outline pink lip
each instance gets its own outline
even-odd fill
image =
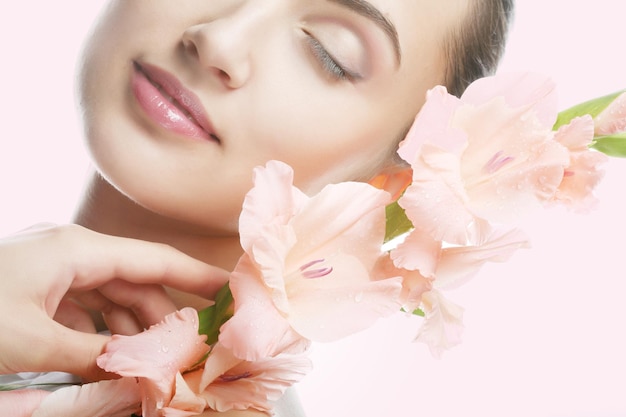
[[[169,131],[192,138],[219,141],[199,99],[193,92],[185,88],[177,78],[163,69],[144,63],[139,64],[135,62],[131,80],[132,90],[140,106],[153,122]]]

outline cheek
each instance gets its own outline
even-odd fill
[[[353,119],[351,114],[340,118],[337,111],[320,121],[316,119],[308,121],[301,118],[299,123],[281,125],[281,143],[274,142],[272,148],[277,150],[272,158],[284,161],[294,168],[296,185],[308,193],[318,192],[325,184],[346,181],[369,179],[388,157],[394,141],[386,135],[380,125]]]
[[[280,98],[272,101],[254,113],[254,120],[250,125],[255,126],[256,130],[252,137],[257,136],[257,146],[268,151],[268,159],[279,159],[293,167],[299,185],[317,189],[327,183],[344,181],[369,179],[382,164],[391,156],[401,130],[405,123],[397,114],[389,114],[389,107],[385,103],[378,107],[377,100],[360,97],[352,93],[326,93],[320,88],[309,88],[300,81],[300,88],[291,90],[283,88]]]

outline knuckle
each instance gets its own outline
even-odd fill
[[[83,237],[87,234],[87,229],[81,226],[74,224],[64,224],[49,228],[44,232],[47,238],[57,244],[65,245],[72,244],[78,239]]]

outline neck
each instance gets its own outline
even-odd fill
[[[227,270],[233,269],[242,252],[239,242],[239,237],[235,235],[227,236],[215,236],[190,224],[164,217],[139,205],[124,195],[112,186],[98,174],[94,173],[90,178],[83,198],[79,205],[73,220],[77,224],[100,233],[167,244],[195,258]],[[181,305],[196,304],[183,301],[179,296],[175,296]]]

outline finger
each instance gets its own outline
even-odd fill
[[[90,313],[88,312],[74,301],[69,299],[63,299],[60,303],[54,316],[54,320],[63,325],[71,329],[87,333],[96,333],[96,327],[94,322]]]
[[[79,294],[73,295],[73,299],[85,308],[92,311],[99,312],[102,320],[97,326],[98,330],[108,329],[114,334],[132,335],[143,331],[144,327],[137,318],[133,311],[112,301],[103,295],[97,290],[92,290]]]
[[[93,334],[83,333],[69,329],[59,325],[61,328],[61,335],[63,338],[64,348],[60,354],[60,362],[59,370],[82,377],[86,381],[95,381],[105,379],[113,379],[119,376],[107,372],[98,366],[96,360],[104,351],[104,347],[111,338],[100,334]]]
[[[141,285],[131,283],[118,279],[105,284],[96,290],[92,290],[82,293],[72,293],[74,299],[87,309],[101,312],[110,329],[114,333],[121,333],[128,334],[131,330],[123,330],[127,325],[123,322],[128,320],[129,329],[137,329],[138,324],[143,329],[160,322],[167,315],[179,309],[162,286],[150,284]]]
[[[38,348],[33,350],[28,368],[23,371],[38,371],[43,372],[58,371],[70,373],[91,380],[112,378],[113,376],[105,372],[97,366],[96,359],[103,351],[106,344],[110,339],[110,337],[98,334],[78,332],[53,321],[49,325],[41,327],[42,331],[38,332],[34,337]],[[50,321],[46,316],[40,319]],[[64,349],[58,349],[61,345]]]
[[[74,253],[74,282],[71,288],[94,288],[113,278],[118,278],[138,284],[152,283],[165,285],[185,292],[194,293],[211,299],[228,280],[230,274],[223,269],[206,264],[183,253],[167,245],[127,238],[104,235],[81,228],[76,230],[70,227],[71,233],[84,234],[84,238],[91,240],[87,245],[84,239],[70,239],[70,253]]]
[[[111,334],[118,334],[130,336],[141,332],[145,330],[144,326],[139,321],[131,310],[119,307],[111,309],[109,312],[103,314],[104,321]]]
[[[98,289],[101,294],[114,303],[132,311],[144,328],[147,328],[154,324],[159,323],[167,315],[177,310],[177,307],[168,295],[163,287],[159,285],[139,285],[120,280],[115,280],[103,285]]]

